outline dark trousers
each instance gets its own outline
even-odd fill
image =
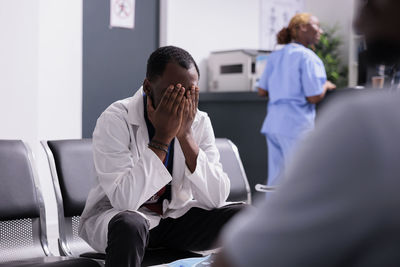
[[[161,220],[159,225],[151,230],[149,230],[149,224],[142,216],[136,213],[127,211],[122,212],[113,217],[108,226],[108,241],[106,251],[106,267],[133,266],[140,266],[143,259],[146,247],[153,248],[168,248],[182,250],[189,250],[200,251],[215,248],[217,239],[221,229],[233,216],[247,205],[241,204],[236,204],[208,211],[200,208],[192,208],[184,215],[176,219],[169,218]]]

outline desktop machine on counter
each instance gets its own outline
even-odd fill
[[[260,50],[249,50],[241,49],[243,50],[220,51],[211,53],[208,60],[209,83],[208,85],[209,91],[214,92],[241,91],[256,91],[258,81],[266,65],[268,54],[269,56],[270,51]]]

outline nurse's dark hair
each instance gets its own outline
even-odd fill
[[[288,27],[283,27],[285,28],[281,29],[277,35],[277,43],[280,44],[287,44],[291,42],[292,40],[296,40],[297,36],[297,32],[301,24],[308,24],[312,15],[309,13],[298,13],[292,17],[289,23]]]
[[[282,28],[277,35],[277,43],[280,44],[286,44],[290,43],[292,39],[290,31],[290,29],[286,27]]]
[[[185,50],[181,48],[173,46],[165,46],[157,49],[151,54],[147,62],[147,66],[146,77],[151,81],[162,75],[168,63],[175,63],[187,70],[194,66],[200,79],[200,74],[199,69],[195,61],[191,55]]]

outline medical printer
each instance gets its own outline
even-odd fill
[[[243,91],[253,91],[257,90],[258,81],[266,65],[268,56],[272,51],[261,50],[241,49],[240,50],[220,51],[212,52],[209,57],[208,62],[208,90],[212,92]]]

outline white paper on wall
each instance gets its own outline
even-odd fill
[[[135,0],[110,0],[110,27],[119,27],[133,29],[134,27],[135,4]]]
[[[297,13],[304,11],[304,0],[260,0],[260,39],[260,48],[267,50],[274,50],[277,48],[276,35],[283,27],[287,27],[289,23],[291,18]]]

